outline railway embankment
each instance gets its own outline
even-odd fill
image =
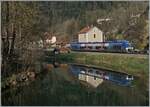
[[[112,53],[107,53],[85,52],[70,52],[72,53],[64,54],[59,54],[57,57],[58,59],[62,61],[76,63],[80,64],[93,65],[98,67],[101,68],[113,70],[128,73],[136,76],[140,76],[143,75],[147,77],[148,77],[149,65],[149,56],[147,55],[124,54]]]

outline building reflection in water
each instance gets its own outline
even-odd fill
[[[105,70],[105,71],[98,69],[90,67],[75,65],[70,65],[71,71],[79,80],[84,81],[96,88],[97,87],[105,80],[110,81],[113,83],[118,84],[116,85],[127,86],[131,86],[131,83],[133,79],[133,76],[132,75],[128,75],[123,73],[112,72],[108,71]]]
[[[98,85],[101,84],[103,81],[104,80],[95,76],[88,75],[85,73],[80,73],[78,76],[79,80],[80,80],[84,81],[88,83],[94,87],[100,86]]]

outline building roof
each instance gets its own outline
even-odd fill
[[[83,30],[82,28],[78,34],[86,33],[92,29],[93,27],[86,26],[88,27],[84,27]]]

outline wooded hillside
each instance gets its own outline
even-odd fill
[[[64,41],[70,42],[77,34],[80,29],[88,25],[94,25],[98,27],[103,31],[105,35],[107,40],[120,39],[124,39],[128,40],[134,44],[136,48],[143,49],[148,45],[148,11],[149,9],[148,2],[143,2],[129,1],[125,2],[97,1],[90,2],[92,1],[85,2],[81,1],[75,2],[51,2],[47,1],[43,2],[18,2],[12,1],[14,2],[2,2],[1,8],[2,12],[2,36],[4,43],[1,47],[5,49],[4,50],[5,55],[13,53],[13,48],[23,48],[30,47],[30,42],[36,41],[44,38],[44,33],[48,31],[51,35],[55,35],[59,38]],[[103,21],[99,22],[97,21],[103,19],[110,19],[107,21]],[[9,38],[13,38],[12,43],[9,43]]]

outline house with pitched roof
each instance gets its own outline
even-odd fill
[[[88,26],[80,30],[80,32],[78,34],[78,42],[103,42],[103,33],[100,29],[95,26]]]

